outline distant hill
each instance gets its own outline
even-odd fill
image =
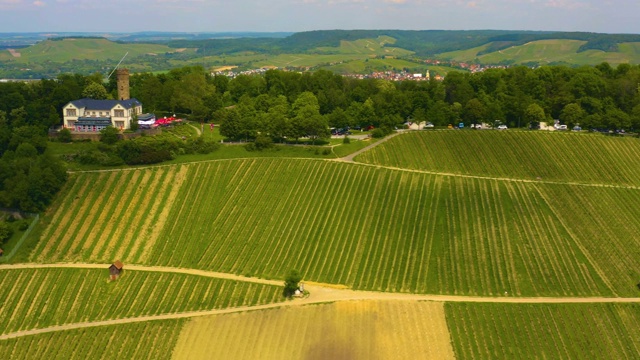
[[[474,48],[439,54],[437,58],[462,62],[475,62],[483,64],[522,64],[541,65],[552,64],[585,65],[593,65],[605,62],[612,64],[629,63],[640,64],[640,42],[616,44],[616,51],[606,51],[595,49],[583,50],[588,42],[578,40],[555,39],[551,40],[541,40],[529,42],[525,44],[504,48],[500,45],[500,50],[490,51],[496,48],[495,43],[490,43]]]
[[[4,52],[0,56],[0,60],[12,60],[25,63],[35,63],[47,61],[54,62],[62,62],[76,60],[117,60],[127,53],[132,57],[148,54],[155,54],[174,53],[179,50],[160,44],[141,44],[113,42],[104,38],[57,38],[39,42],[34,45],[19,50],[20,56],[12,56]]]
[[[434,69],[425,63],[426,59],[494,65],[526,65],[565,64],[570,66],[595,65],[606,61],[615,66],[621,63],[640,64],[640,35],[626,34],[605,34],[570,32],[513,31],[497,30],[450,31],[438,30],[411,31],[399,30],[323,30],[294,33],[261,33],[239,32],[217,33],[178,33],[146,32],[131,34],[76,34],[71,39],[64,34],[0,34],[0,77],[31,78],[54,77],[63,72],[90,73],[107,70],[128,51],[126,66],[135,71],[166,71],[172,68],[190,65],[199,65],[210,69],[231,66],[240,70],[266,66],[275,66],[280,68],[327,69],[341,73],[395,70],[418,71],[430,70],[443,74],[449,68]]]

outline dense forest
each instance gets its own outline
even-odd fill
[[[326,127],[372,126],[390,129],[408,121],[429,121],[439,126],[463,122],[467,124],[498,121],[511,127],[526,127],[531,123],[558,119],[569,126],[578,124],[587,129],[640,129],[640,67],[624,64],[614,68],[605,63],[594,67],[573,68],[561,66],[550,66],[533,69],[522,67],[490,70],[476,74],[450,72],[444,81],[398,82],[376,79],[355,79],[340,76],[327,71],[304,73],[269,70],[263,75],[240,75],[233,79],[222,76],[210,76],[197,66],[173,70],[167,74],[140,74],[132,77],[132,94],[142,101],[147,110],[186,113],[192,120],[219,123],[223,134],[232,139],[253,139],[259,134],[269,134],[275,142],[284,138],[314,137],[326,134]]]
[[[231,78],[220,75],[212,76],[199,66],[175,69],[163,74],[140,73],[131,76],[131,94],[143,103],[144,111],[164,115],[174,112],[197,122],[212,122],[220,125],[221,134],[232,140],[280,142],[291,141],[304,137],[315,139],[328,137],[330,127],[340,128],[373,126],[387,132],[407,121],[430,121],[436,125],[486,123],[494,124],[496,120],[511,127],[526,127],[533,123],[557,119],[570,127],[579,123],[584,129],[640,129],[640,66],[622,64],[614,68],[605,63],[593,67],[547,66],[534,69],[523,67],[490,70],[475,74],[450,72],[443,81],[411,81],[395,82],[377,79],[357,79],[340,76],[327,71],[304,73],[269,70],[265,74],[243,75]],[[100,74],[88,76],[64,74],[55,79],[32,82],[0,83],[0,207],[13,207],[28,211],[43,210],[66,179],[64,165],[47,153],[47,129],[61,124],[61,109],[69,101],[96,94],[108,97],[116,97],[115,78],[105,85]],[[193,144],[184,151],[211,151],[209,145]],[[124,160],[132,148],[130,144],[119,146]],[[128,159],[133,163],[142,159]]]

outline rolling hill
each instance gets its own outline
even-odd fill
[[[640,63],[640,52],[636,51],[640,47],[640,43],[620,43],[618,51],[604,51],[595,49],[580,51],[587,41],[556,39],[554,40],[540,40],[491,52],[486,52],[492,44],[487,44],[475,48],[439,54],[438,58],[463,62],[477,62],[483,64],[535,64],[539,65],[563,63],[573,65],[593,65],[605,62],[615,65],[623,63],[630,63],[635,64]]]
[[[7,358],[40,358],[61,356],[72,359],[125,357],[140,358],[281,358],[283,351],[295,358],[406,358],[410,356],[438,359],[588,358],[593,359],[636,359],[640,353],[640,301],[637,284],[640,279],[640,202],[638,176],[638,138],[538,131],[445,130],[408,132],[390,137],[350,159],[238,158],[138,168],[75,172],[22,250],[29,263],[0,265],[3,281],[0,317],[0,357]],[[282,275],[295,268],[302,272],[307,295],[287,301],[280,296]],[[108,281],[108,264],[115,259],[122,259],[125,271],[117,281]]]
[[[442,31],[436,30],[418,31],[384,30],[326,30],[284,34],[233,34],[242,37],[220,38],[210,34],[191,34],[170,39],[157,33],[143,34],[131,37],[119,35],[116,43],[101,37],[58,38],[42,41],[28,47],[4,48],[0,53],[0,77],[29,78],[54,77],[61,72],[71,71],[89,74],[110,66],[128,51],[127,66],[134,71],[162,71],[186,65],[201,65],[207,67],[237,66],[240,70],[266,66],[288,67],[301,69],[322,68],[342,73],[349,72],[365,73],[388,70],[390,65],[383,62],[363,63],[369,59],[393,58],[398,60],[391,68],[412,70],[425,68],[424,59],[438,59],[446,61],[469,62],[492,65],[527,65],[564,64],[572,66],[595,65],[606,61],[613,65],[624,63],[640,63],[640,35],[518,31]],[[436,73],[445,74],[449,69],[441,68]],[[123,39],[137,40],[125,43]]]
[[[52,62],[65,62],[75,60],[98,60],[102,61],[113,60],[117,61],[121,58],[128,52],[130,57],[134,57],[151,54],[160,55],[167,53],[173,53],[185,51],[185,50],[169,48],[168,46],[156,44],[144,44],[122,43],[115,42],[102,38],[64,38],[56,40],[45,40],[29,47],[17,50],[18,56],[12,56],[5,50],[0,60],[11,60],[23,63],[39,63],[47,61]]]

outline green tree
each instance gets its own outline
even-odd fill
[[[11,237],[12,233],[13,232],[11,227],[6,222],[2,221],[0,223],[0,244],[4,243],[5,242]]]
[[[572,103],[565,106],[560,115],[559,119],[565,124],[570,127],[577,125],[582,123],[586,115],[585,111],[582,108],[578,103]]]
[[[482,123],[482,121],[486,116],[486,109],[482,102],[476,98],[475,98],[466,103],[464,110],[464,119],[467,124],[475,124]]]
[[[106,144],[111,145],[112,145],[118,142],[119,138],[119,132],[116,128],[112,126],[109,126],[104,129],[100,131],[100,141]]]
[[[9,117],[11,122],[11,127],[15,128],[28,125],[27,124],[27,122],[28,114],[24,107],[19,107],[11,110]]]
[[[546,116],[544,110],[540,105],[533,103],[528,106],[525,111],[524,118],[525,122],[528,124],[544,122],[546,120]]]
[[[38,151],[40,153],[44,153],[47,147],[47,138],[46,133],[43,128],[38,126],[32,125],[30,126],[23,126],[13,129],[12,137],[9,143],[9,148],[13,150],[17,149],[20,144],[27,142],[34,146]]]
[[[608,108],[603,117],[603,121],[606,127],[610,129],[628,129],[631,124],[631,119],[628,114],[617,108]]]
[[[82,95],[84,98],[88,98],[100,100],[108,99],[108,94],[106,88],[101,84],[95,82],[91,82],[83,89]]]
[[[284,287],[283,294],[286,297],[290,297],[294,295],[296,290],[299,288],[299,283],[302,279],[302,276],[298,270],[292,269],[287,274],[285,277]]]
[[[215,112],[213,116],[215,121],[219,121],[220,125],[220,134],[225,137],[234,140],[238,140],[242,136],[241,119],[240,114],[236,108],[229,109],[225,108]]]

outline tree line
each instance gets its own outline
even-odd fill
[[[289,141],[304,137],[316,139],[328,136],[329,127],[341,128],[371,125],[375,127],[389,130],[406,122],[430,121],[438,126],[498,121],[511,127],[525,127],[532,123],[557,119],[569,126],[579,124],[586,129],[640,129],[640,66],[624,64],[614,67],[604,63],[594,67],[545,66],[534,69],[522,66],[503,69],[493,69],[478,73],[450,72],[443,81],[410,81],[396,82],[379,79],[359,79],[343,77],[324,70],[303,73],[269,70],[264,74],[242,75],[231,78],[221,75],[212,75],[199,66],[185,67],[158,74],[145,73],[133,74],[130,80],[131,94],[142,102],[145,111],[159,116],[177,113],[195,121],[219,124],[222,135],[234,140],[252,140]],[[104,83],[101,75],[63,74],[56,79],[24,83],[0,83],[0,206],[16,207],[29,212],[43,209],[66,178],[62,167],[47,151],[47,128],[61,125],[62,107],[69,101],[87,96],[115,98],[117,93],[115,77]]]
[[[328,127],[338,128],[370,125],[390,129],[409,121],[415,122],[429,121],[438,126],[462,123],[468,124],[499,121],[511,127],[525,127],[532,123],[557,119],[570,127],[579,124],[586,129],[640,129],[640,66],[622,64],[614,68],[604,63],[594,67],[545,66],[533,69],[523,66],[504,69],[492,69],[479,73],[450,72],[443,81],[411,81],[395,82],[379,79],[357,79],[344,77],[322,70],[312,73],[304,73],[269,70],[263,75],[240,75],[232,79],[219,75],[209,75],[200,67],[177,68],[165,74],[139,74],[132,77],[132,93],[150,110],[184,113],[196,121],[219,123],[223,134],[231,139],[254,139],[259,135],[267,135],[275,141],[308,136],[312,138],[326,136]]]

